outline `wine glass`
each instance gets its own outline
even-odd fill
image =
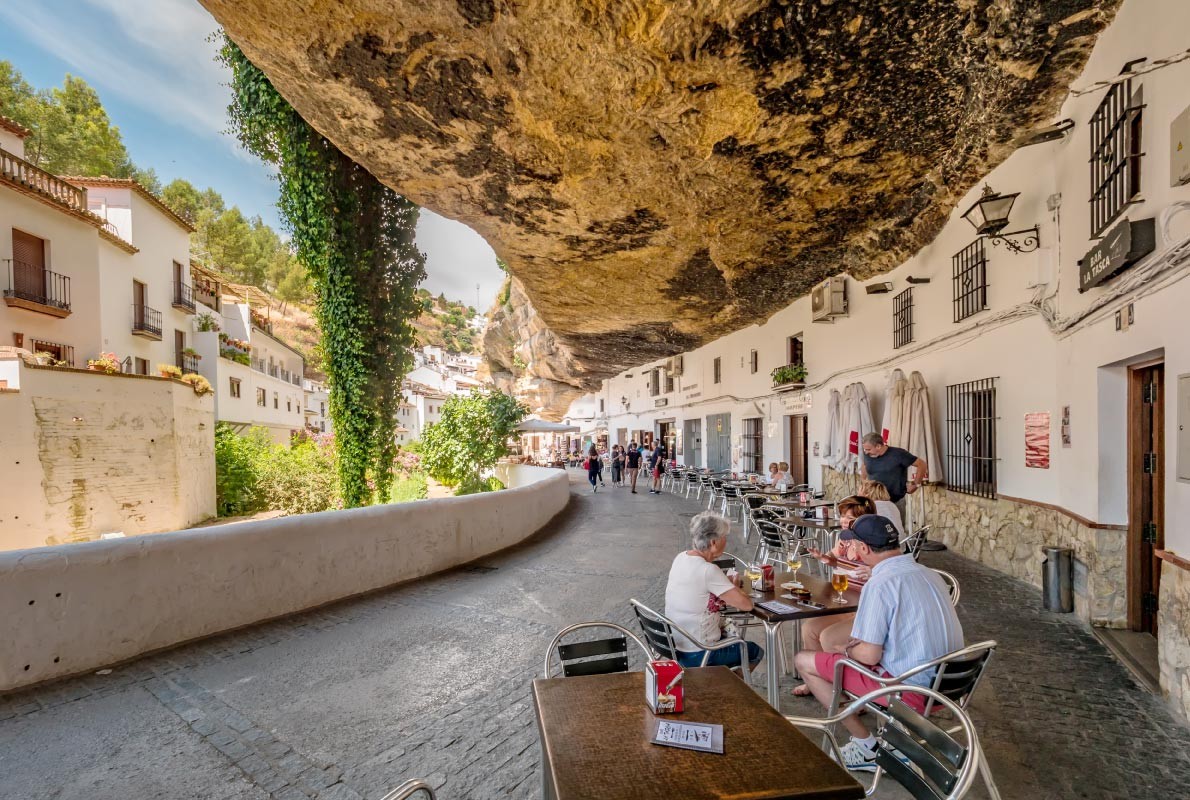
[[[796,542],[786,555],[786,563],[790,571],[793,575],[793,579],[790,583],[790,588],[796,589],[800,589],[804,588],[803,584],[797,579],[797,573],[801,568],[803,561],[803,557],[800,542]],[[793,599],[793,594],[786,594],[785,597],[789,599]]]
[[[848,574],[843,570],[837,569],[832,572],[831,580],[831,584],[836,593],[832,600],[836,603],[843,604],[848,602],[843,593],[847,590],[849,582]]]
[[[763,572],[761,566],[758,564],[749,563],[745,568],[745,576],[749,581],[752,588],[749,595],[754,598],[760,598],[764,596],[763,593],[755,591],[755,582],[761,579]]]

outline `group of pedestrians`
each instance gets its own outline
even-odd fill
[[[633,440],[626,448],[616,443],[607,456],[610,462],[612,487],[628,486],[633,494],[637,493],[637,485],[641,469],[645,470],[650,479],[649,494],[661,494],[662,479],[668,464],[669,454],[668,449],[663,442],[652,449],[647,442],[639,446]],[[584,466],[587,470],[593,493],[606,485],[603,480],[604,454],[592,443],[588,451]]]

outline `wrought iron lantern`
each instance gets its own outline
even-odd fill
[[[1013,253],[1031,252],[1039,248],[1039,228],[1036,224],[1032,228],[1002,233],[1003,229],[1008,226],[1010,212],[1019,193],[999,194],[985,184],[981,197],[961,216],[974,227],[978,235],[987,236],[994,247],[1002,244]]]

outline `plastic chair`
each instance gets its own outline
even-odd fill
[[[542,673],[545,678],[553,677],[552,663],[555,652],[564,677],[628,672],[628,639],[634,641],[644,655],[645,659],[649,659],[650,651],[643,641],[625,627],[610,622],[592,621],[574,624],[560,631],[551,642],[546,654]],[[612,629],[621,635],[608,638],[567,643],[563,640],[575,631],[595,628]]]
[[[973,722],[963,708],[939,691],[894,683],[857,698],[836,714],[823,719],[789,716],[785,717],[792,725],[822,731],[831,744],[836,761],[842,762],[839,744],[834,732],[835,724],[863,708],[878,712],[883,723],[878,733],[876,769],[872,785],[865,790],[865,796],[872,796],[878,789],[883,775],[888,774],[919,800],[959,800],[967,795],[978,773],[982,775],[990,796],[998,800],[1000,796],[991,777]],[[944,730],[900,700],[900,694],[911,691],[927,696],[929,705],[936,704],[949,710],[957,723],[951,730]],[[952,735],[961,730],[964,742],[958,740]]]

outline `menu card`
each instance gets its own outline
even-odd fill
[[[684,722],[661,719],[658,723],[652,742],[661,745],[712,753],[723,754],[723,726],[719,724]]]
[[[786,614],[798,612],[800,609],[778,601],[773,600],[755,604],[759,607],[776,614]]]

